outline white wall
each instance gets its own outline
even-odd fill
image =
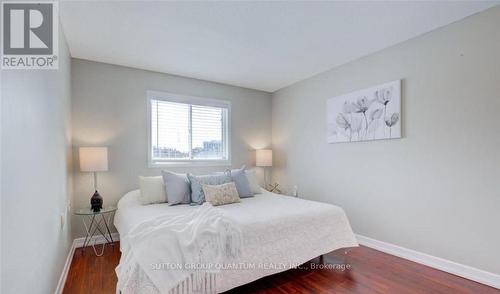
[[[344,207],[356,233],[496,273],[500,275],[500,235],[499,231],[500,217],[500,154],[500,6],[480,14],[305,80],[274,93],[272,101],[273,135],[273,146],[276,156],[273,178],[288,188],[297,184],[302,197],[336,204]],[[403,139],[357,143],[326,144],[326,99],[400,78],[403,79],[402,102]]]
[[[187,95],[231,100],[231,153],[233,167],[238,167],[244,164],[253,165],[252,153],[254,149],[269,147],[271,142],[271,97],[269,93],[188,78],[77,59],[73,59],[72,68],[72,124],[74,156],[78,155],[77,146],[108,146],[110,171],[99,174],[99,192],[104,198],[105,205],[114,205],[127,192],[138,187],[138,175],[159,175],[162,168],[148,168],[147,157],[147,129],[146,90],[155,90]],[[74,208],[89,206],[89,200],[92,193],[92,178],[90,174],[80,172],[77,159],[75,156],[74,175]],[[201,173],[224,170],[224,167],[207,167],[203,168],[165,168],[173,171]],[[79,219],[74,222],[74,237],[82,236],[84,230]]]
[[[71,188],[70,123],[70,56],[62,30],[59,28],[59,70],[2,70],[1,75],[1,236],[1,293],[53,293],[55,289],[72,242],[67,208]],[[62,229],[59,221],[62,213],[66,223]]]

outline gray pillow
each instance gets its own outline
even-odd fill
[[[188,178],[186,174],[180,174],[174,173],[167,171],[162,171],[163,180],[165,185],[165,190],[167,195],[168,203],[169,205],[182,204],[186,204],[190,203],[190,197],[191,193],[190,190],[190,186]]]
[[[217,174],[209,175],[195,176],[191,174],[186,174],[189,180],[191,185],[191,203],[201,204],[205,202],[205,198],[203,189],[203,185],[219,185],[231,182],[232,181],[231,177],[229,173],[222,174]],[[168,191],[167,196],[168,198]]]
[[[240,198],[244,198],[251,197],[255,194],[252,191],[249,180],[248,179],[246,173],[246,168],[244,165],[241,169],[237,169],[233,170],[230,171],[230,175],[232,179],[232,181],[234,181]]]
[[[253,170],[246,170],[247,179],[248,179],[253,194],[260,194],[262,193],[261,188],[258,183],[257,177],[255,169],[251,169]]]

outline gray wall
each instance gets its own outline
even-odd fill
[[[61,28],[59,28],[59,70],[2,70],[1,75],[1,198],[1,293],[54,293],[72,242],[67,209],[71,187],[70,108],[70,56]],[[65,226],[61,228],[60,215],[65,218]]]
[[[336,204],[344,207],[356,233],[496,273],[500,275],[500,260],[498,256],[500,245],[499,225],[500,221],[500,189],[498,184],[500,177],[500,36],[500,6],[480,14],[305,80],[274,93],[272,101],[273,135],[273,146],[276,156],[273,178],[289,188],[297,184],[302,197]],[[326,144],[326,99],[400,78],[404,79],[402,91],[403,139],[356,143]]]
[[[231,137],[232,167],[238,167],[244,164],[253,165],[252,150],[269,147],[271,143],[271,97],[269,93],[165,74],[82,60],[73,59],[72,68],[72,127],[75,162],[74,169],[74,208],[88,206],[93,187],[91,174],[79,172],[77,147],[82,146],[108,146],[109,172],[98,173],[99,191],[104,198],[105,205],[114,205],[127,192],[138,187],[138,175],[159,175],[162,168],[148,168],[147,155],[147,129],[146,90],[155,90],[187,95],[231,100]],[[201,173],[224,170],[224,167],[206,167],[193,169],[185,168],[165,168],[173,171]],[[83,233],[82,225],[78,219],[74,221],[74,237],[80,237]]]

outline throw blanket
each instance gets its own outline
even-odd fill
[[[146,221],[133,228],[122,241],[122,259],[116,271],[119,278],[118,287],[123,294],[156,292],[165,293],[193,293],[197,292],[212,293],[216,291],[215,274],[219,272],[221,265],[230,260],[239,257],[241,253],[242,237],[240,229],[232,222],[224,216],[221,210],[206,203],[193,211],[184,215],[173,216],[165,215]],[[137,272],[141,272],[147,276],[153,285],[139,285],[136,280]]]

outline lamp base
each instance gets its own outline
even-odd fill
[[[101,195],[97,192],[97,189],[91,198],[90,202],[91,204],[91,208],[94,212],[98,212],[102,209],[103,205],[103,199]]]

